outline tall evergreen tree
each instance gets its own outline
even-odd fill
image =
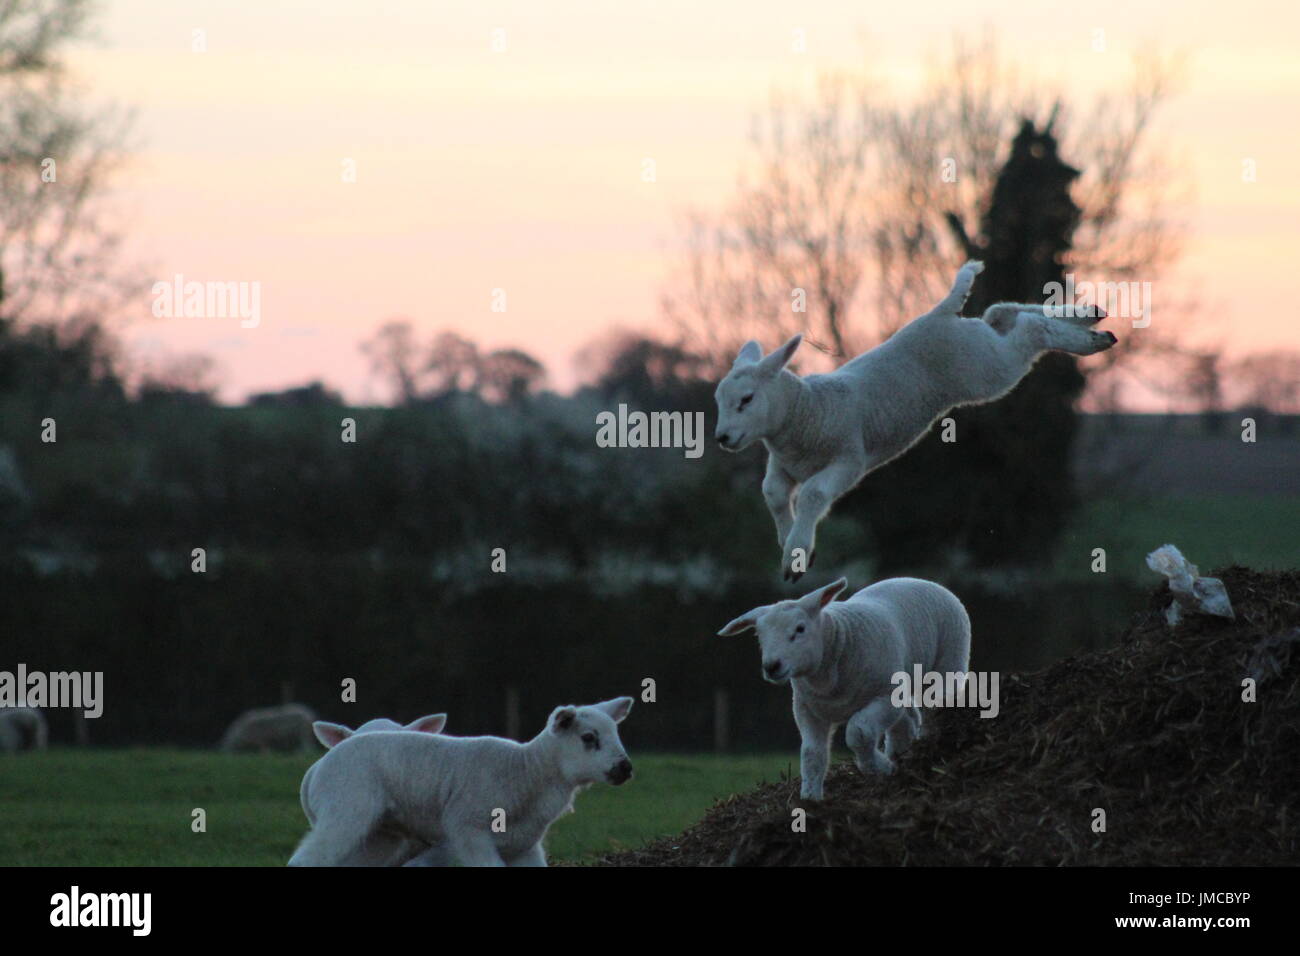
[[[1058,352],[1045,355],[1012,393],[995,403],[953,411],[956,441],[944,442],[942,421],[912,451],[869,477],[845,503],[844,512],[858,514],[869,528],[883,569],[931,564],[945,555],[960,551],[978,566],[1032,561],[1049,557],[1075,503],[1070,467],[1077,422],[1074,406],[1086,383],[1074,357]],[[1051,121],[1041,130],[1025,119],[1013,141],[1010,156],[998,175],[977,235],[971,238],[956,215],[949,214],[950,225],[970,257],[984,260],[986,268],[977,281],[965,312],[974,316],[998,301],[1043,302],[1048,282],[1064,282],[1064,260],[1081,213],[1068,191],[1080,172],[1059,158]]]

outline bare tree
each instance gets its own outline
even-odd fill
[[[1277,414],[1300,414],[1300,352],[1280,350],[1252,354],[1230,364],[1227,369],[1228,389],[1238,407],[1263,408]]]
[[[194,353],[167,356],[149,364],[141,373],[138,390],[141,395],[186,395],[211,399],[217,392],[216,363],[211,356]]]
[[[360,349],[371,358],[372,372],[391,383],[397,400],[404,404],[460,392],[475,394],[497,403],[516,403],[538,388],[545,379],[545,369],[539,361],[521,350],[506,348],[483,353],[475,343],[453,332],[445,331],[436,335],[427,350],[417,342],[414,329],[409,319],[387,321]]]
[[[770,342],[801,330],[837,361],[866,349],[930,306],[948,285],[955,265],[980,251],[966,230],[978,221],[1016,126],[1027,117],[1062,140],[1062,154],[1083,171],[1074,193],[1082,213],[1068,270],[1101,281],[1153,280],[1177,254],[1182,228],[1169,212],[1170,177],[1146,143],[1152,116],[1167,94],[1174,67],[1153,61],[1139,66],[1127,99],[1102,98],[1079,120],[1063,102],[1021,82],[990,38],[971,45],[957,41],[950,56],[934,68],[929,86],[910,105],[892,103],[863,77],[841,74],[824,77],[810,103],[774,103],[756,127],[753,160],[743,173],[734,202],[713,218],[695,214],[686,228],[684,268],[663,299],[664,310],[690,343],[724,366],[745,338],[760,337]],[[1118,357],[1169,345],[1169,334],[1154,326],[1128,337]]]
[[[397,400],[402,403],[409,403],[419,396],[422,371],[412,323],[405,319],[395,319],[387,322],[379,328],[373,337],[361,344],[361,350],[369,357],[373,373],[392,384]]]
[[[1206,414],[1211,414],[1222,410],[1224,404],[1221,359],[1215,352],[1201,352],[1190,364],[1190,373],[1186,387],[1187,394],[1194,402],[1196,411]]]
[[[139,280],[123,273],[117,263],[119,236],[109,228],[103,190],[108,177],[123,159],[130,119],[115,110],[99,107],[94,114],[74,102],[77,95],[60,60],[61,49],[70,41],[85,36],[92,6],[89,0],[5,0],[0,3],[0,319],[42,321],[92,315],[98,318],[143,286]]]
[[[430,378],[426,389],[436,394],[445,394],[458,391],[478,391],[483,373],[481,356],[476,344],[450,331],[439,334],[434,340],[425,369]]]
[[[487,400],[503,404],[517,404],[540,386],[545,378],[545,370],[542,364],[530,355],[518,349],[497,349],[485,355],[481,361],[479,384],[482,393]]]

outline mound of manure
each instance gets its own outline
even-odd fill
[[[888,778],[865,778],[850,764],[836,763],[826,780],[826,802],[802,803],[796,779],[765,785],[719,802],[691,829],[638,850],[606,855],[598,863],[623,866],[698,865],[1295,865],[1300,855],[1300,571],[1262,572],[1233,566],[1213,573],[1226,584],[1237,619],[1191,615],[1171,629],[1163,617],[1172,597],[1163,583],[1114,648],[1071,657],[1032,675],[1001,675],[999,715],[981,720],[976,709],[929,710],[925,734]],[[792,809],[806,809],[806,832],[793,832]],[[1256,703],[1243,702],[1243,679],[1256,680]],[[1094,808],[1105,810],[1105,833],[1093,831]]]

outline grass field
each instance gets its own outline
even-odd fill
[[[1106,548],[1108,573],[1154,582],[1159,580],[1145,565],[1146,554],[1163,544],[1173,543],[1204,572],[1219,566],[1238,564],[1260,570],[1295,568],[1300,550],[1300,495],[1256,496],[1241,495],[1210,497],[1181,496],[1136,499],[1120,497],[1089,501],[1080,508],[1060,544],[1054,572],[1061,578],[1089,577],[1092,548]]]
[[[94,866],[282,866],[307,828],[297,797],[302,774],[314,756],[227,756],[209,752],[159,749],[95,750],[55,749],[46,753],[0,757],[0,866],[61,865]],[[577,861],[605,850],[636,847],[652,838],[676,833],[699,818],[716,799],[778,777],[798,761],[796,754],[728,756],[647,754],[636,757],[636,777],[624,787],[594,786],[578,798],[576,811],[553,826],[547,843],[552,861]],[[191,832],[193,809],[205,809],[207,833]]]

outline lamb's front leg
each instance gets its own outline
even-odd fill
[[[865,774],[875,773],[892,774],[895,768],[893,761],[880,748],[882,738],[891,730],[903,714],[901,709],[894,706],[890,697],[877,697],[850,718],[846,727],[846,743],[854,753],[856,766]]]
[[[865,462],[855,458],[848,461],[833,463],[800,485],[795,504],[795,521],[785,542],[783,558],[783,577],[789,581],[796,581],[812,566],[817,526],[835,501],[853,487],[862,477],[866,469]]]
[[[783,547],[788,537],[793,524],[791,497],[795,487],[795,481],[781,468],[773,454],[769,453],[766,472],[762,485],[763,497],[775,523],[779,547]]]
[[[801,709],[796,701],[795,708],[795,717],[802,741],[800,754],[801,798],[819,801],[823,799],[824,781],[829,763],[832,726]]]

